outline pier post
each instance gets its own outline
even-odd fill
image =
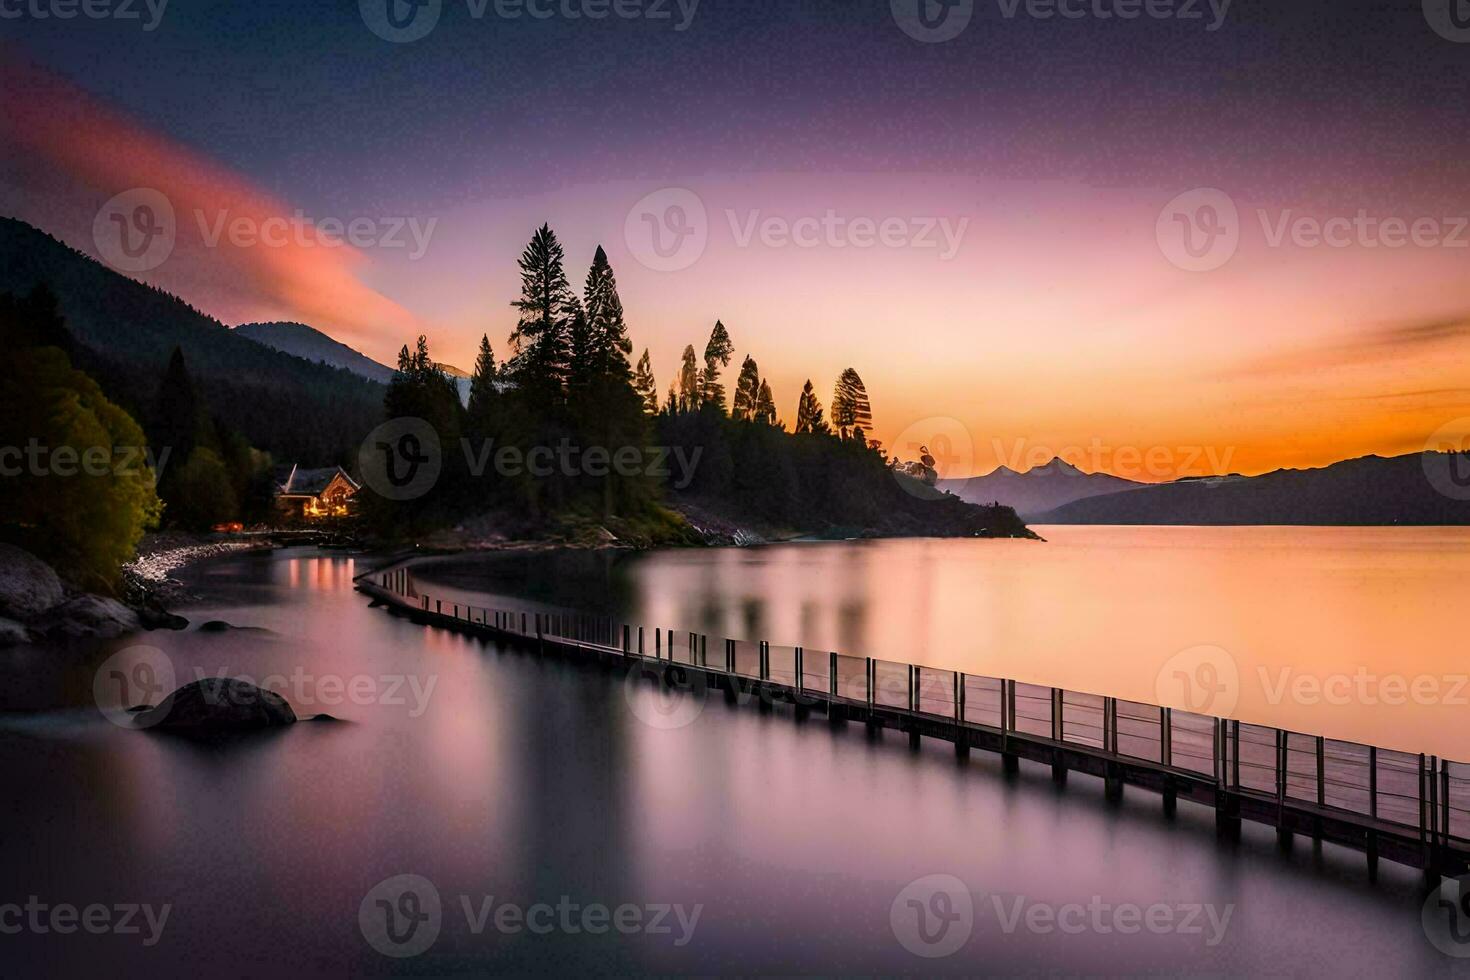
[[[1105,798],[1110,802],[1119,802],[1123,799],[1124,791],[1124,782],[1121,767],[1111,762],[1106,765],[1105,788]]]
[[[1177,811],[1177,789],[1173,777],[1165,777],[1163,793],[1163,807],[1166,817],[1173,817]]]
[[[1014,775],[1019,773],[1019,760],[1016,754],[1008,752],[1002,752],[1002,768],[1005,773]]]
[[[1216,821],[1217,835],[1230,839],[1238,838],[1241,826],[1238,801],[1230,792],[1217,790],[1216,799]]]

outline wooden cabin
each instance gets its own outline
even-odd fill
[[[285,517],[307,520],[346,516],[352,512],[353,500],[361,487],[339,467],[308,469],[293,466],[277,487],[276,498],[277,507]]]

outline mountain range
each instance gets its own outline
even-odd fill
[[[0,216],[0,293],[26,294],[41,285],[55,294],[68,331],[78,344],[77,362],[118,402],[141,421],[150,415],[156,390],[174,348],[180,348],[198,391],[216,418],[283,462],[320,466],[351,459],[364,434],[381,420],[385,386],[345,369],[278,351],[230,328],[166,292],[128,278],[23,221]]]
[[[388,384],[397,372],[308,325],[292,322],[244,323],[234,329],[236,333],[287,354],[348,371],[371,381]],[[468,405],[472,379],[468,372],[448,363],[435,363],[436,367],[455,383],[462,403]]]
[[[1372,455],[1307,470],[1284,469],[1256,476],[1233,475],[1215,478],[1194,478],[1075,500],[1031,517],[1035,524],[1183,525],[1470,525],[1470,455],[1426,452],[1386,458]]]
[[[369,380],[384,384],[390,382],[395,371],[354,349],[307,325],[293,322],[244,323],[235,328],[235,333],[282,352],[311,361],[346,370]]]
[[[940,481],[938,486],[969,502],[983,505],[998,502],[1013,507],[1024,520],[1078,500],[1137,489],[1146,485],[1104,473],[1087,473],[1058,457],[1050,462],[1021,473],[1003,465],[985,476]]]

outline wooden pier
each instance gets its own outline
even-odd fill
[[[1165,812],[1172,813],[1179,798],[1214,808],[1219,832],[1235,836],[1244,820],[1274,827],[1284,841],[1297,834],[1362,851],[1374,871],[1380,858],[1438,875],[1457,876],[1470,871],[1470,765],[1119,699],[934,668],[742,640],[714,640],[702,634],[616,623],[606,618],[550,611],[500,610],[445,602],[419,591],[407,564],[358,575],[355,587],[375,601],[427,625],[532,645],[543,651],[643,664],[663,679],[696,689],[716,689],[768,703],[785,703],[840,719],[951,742],[961,754],[976,749],[997,753],[1012,772],[1022,759],[1048,766],[1059,782],[1075,771],[1105,780],[1107,797],[1118,800],[1128,785],[1161,795]]]

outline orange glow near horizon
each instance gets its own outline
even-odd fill
[[[759,361],[789,425],[803,381],[811,379],[825,405],[842,368],[857,367],[873,400],[876,439],[909,459],[921,443],[940,449],[941,476],[967,476],[1005,465],[1022,471],[1059,455],[1084,468],[1152,482],[1184,476],[1315,466],[1370,453],[1391,455],[1422,450],[1431,433],[1470,414],[1470,289],[1463,248],[1269,247],[1256,211],[1275,215],[1292,203],[1239,198],[1243,238],[1236,258],[1212,273],[1188,273],[1169,264],[1155,240],[1155,219],[1177,189],[1091,187],[1086,184],[893,174],[765,174],[683,180],[708,211],[708,247],[689,268],[663,273],[642,265],[623,234],[633,203],[668,183],[577,184],[549,194],[463,205],[441,215],[422,259],[311,241],[274,247],[205,244],[194,215],[244,217],[256,224],[297,210],[242,175],[123,116],[53,75],[0,60],[0,81],[13,93],[0,129],[25,152],[21,193],[6,209],[89,254],[96,207],[118,192],[143,185],[165,191],[179,215],[179,245],[166,264],[139,277],[232,324],[265,319],[306,321],[385,364],[414,333],[427,332],[436,359],[469,368],[482,333],[504,360],[519,280],[515,261],[534,227],[548,221],[566,245],[568,276],[579,288],[594,247],[604,244],[616,269],[637,358],[648,347],[662,397],[687,343],[701,352],[716,317],[727,325],[738,349],[724,379],[729,389],[747,353]],[[933,247],[794,246],[744,237],[753,222],[819,217],[830,211],[848,218],[931,220],[964,229],[950,251],[936,230]],[[1387,197],[1363,205],[1386,215],[1431,214],[1434,203]]]

